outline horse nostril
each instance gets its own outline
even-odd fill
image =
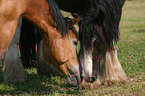
[[[73,86],[78,86],[82,81],[83,77],[77,74],[71,74],[73,75],[69,74],[69,77],[67,79],[68,83]]]
[[[94,77],[89,77],[89,82],[92,83],[97,79]]]
[[[90,76],[92,77],[85,77],[84,80],[89,83],[93,83],[96,79],[95,76]]]

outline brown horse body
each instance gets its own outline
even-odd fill
[[[0,3],[0,39],[1,37],[0,44],[0,60],[1,58],[0,65],[1,69],[2,67],[2,60],[7,49],[12,39],[16,29],[17,23],[17,22],[21,17],[25,18],[33,24],[39,31],[44,41],[43,42],[43,55],[46,61],[51,64],[54,64],[54,67],[58,70],[66,77],[67,77],[68,83],[69,83],[76,86],[77,85],[81,83],[79,64],[75,49],[75,48],[72,44],[68,38],[63,38],[62,35],[61,35],[53,15],[50,9],[48,2],[45,0],[1,0]],[[66,54],[61,54],[64,53]]]

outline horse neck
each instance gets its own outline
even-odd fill
[[[28,2],[26,10],[24,17],[25,18],[27,19],[38,29],[44,40],[45,41],[47,41],[47,43],[52,42],[50,41],[54,39],[52,38],[61,38],[61,34],[59,33],[57,29],[56,24],[52,15],[49,8],[48,2],[45,0],[28,0]]]
[[[85,9],[84,8],[84,4],[85,5],[87,0],[55,0],[61,10],[73,13],[75,13],[79,14],[81,10]]]

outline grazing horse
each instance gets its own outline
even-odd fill
[[[57,5],[56,4],[53,0],[12,0],[14,1],[6,0],[1,0],[0,3],[0,38],[1,36],[0,45],[0,68],[2,71],[2,62],[7,49],[14,35],[16,29],[17,23],[20,18],[25,18],[34,25],[37,30],[39,30],[40,33],[43,39],[43,55],[45,59],[48,63],[53,64],[55,68],[61,72],[67,79],[69,84],[76,86],[81,83],[82,80],[81,75],[81,71],[82,71],[80,67],[76,52],[74,47],[68,38],[64,37],[68,32],[68,26],[60,12]],[[62,52],[61,51],[66,54],[68,55],[66,56],[58,52]],[[51,57],[52,61],[47,57]]]
[[[82,17],[79,23],[79,38],[81,46],[79,56],[80,61],[84,70],[84,75],[88,75],[84,77],[90,76],[89,77],[88,78],[93,76],[94,74],[97,79],[99,76],[100,73],[101,75],[101,82],[105,84],[117,83],[121,83],[126,81],[127,79],[126,75],[120,63],[119,62],[117,55],[117,51],[119,30],[119,24],[121,16],[122,10],[125,0],[62,0],[54,0],[58,3],[59,8],[65,11],[77,14]],[[102,70],[100,70],[100,63],[101,59],[104,59],[104,65],[102,66]]]

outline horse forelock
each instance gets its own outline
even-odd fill
[[[60,32],[62,36],[66,36],[68,33],[69,28],[67,23],[61,13],[55,1],[56,0],[47,0],[48,3],[52,14],[56,23],[56,25],[57,25]]]
[[[109,49],[113,49],[114,48],[113,45],[118,42],[119,28],[119,24],[121,16],[121,7],[122,9],[121,1],[119,0],[90,0],[89,4],[86,7],[83,12],[82,17],[79,24],[80,24],[79,35],[80,40],[82,48],[86,48],[83,50],[88,50],[93,48],[94,41],[95,42],[96,42],[105,46]]]

